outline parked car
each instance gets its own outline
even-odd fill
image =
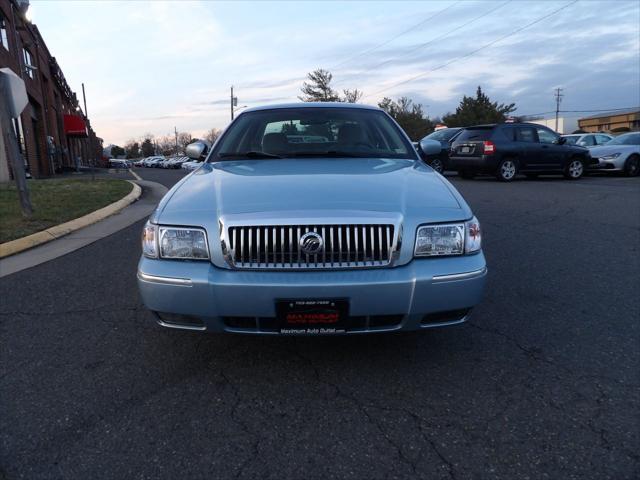
[[[181,157],[176,157],[172,158],[168,165],[168,168],[171,168],[176,169],[181,168],[182,165],[190,160],[189,158],[184,156],[179,156]]]
[[[123,169],[127,169],[131,168],[132,165],[130,161],[125,159],[109,159],[109,166],[110,168]]]
[[[440,128],[423,138],[433,140],[440,142],[441,146],[441,149],[438,155],[433,156],[429,158],[423,158],[431,167],[439,173],[442,173],[449,168],[449,154],[452,142],[455,138],[462,130],[462,128]]]
[[[146,157],[143,161],[144,168],[145,167],[151,167],[152,162],[153,162],[158,158],[155,156],[149,156],[151,157]]]
[[[598,162],[593,168],[603,171],[622,172],[629,176],[638,176],[640,173],[640,132],[633,132],[620,135],[604,145],[591,149],[591,156]]]
[[[161,326],[201,331],[291,335],[353,334],[371,332],[424,329],[462,323],[480,300],[488,271],[481,247],[481,227],[465,200],[445,178],[420,161],[407,136],[387,113],[375,107],[338,103],[310,103],[253,108],[238,115],[211,151],[200,141],[186,146],[190,158],[206,160],[196,172],[174,186],[166,195],[143,229],[142,254],[136,274],[142,298]],[[294,124],[300,130],[325,131],[328,142],[289,142],[281,126]],[[421,140],[421,149],[426,154],[438,153],[441,147],[437,141]]]
[[[156,168],[160,165],[158,164],[165,159],[163,156],[153,156],[146,159],[145,158],[144,165],[146,167]]]
[[[142,167],[143,165],[144,159],[141,159],[134,162],[133,161],[133,166],[138,167]]]
[[[500,181],[513,181],[518,173],[523,173],[529,177],[535,177],[540,174],[562,173],[568,179],[580,179],[588,167],[594,162],[586,148],[574,145],[566,145],[564,139],[547,127],[530,123],[504,123],[501,124],[482,125],[464,128],[455,138],[452,144],[449,162],[452,168],[457,170],[459,175],[464,178],[471,178],[480,173],[494,174]]]
[[[603,145],[607,143],[614,138],[613,136],[608,134],[602,133],[593,133],[591,134],[578,134],[562,135],[567,145],[575,145],[582,146],[587,148],[591,148],[595,146]]]
[[[188,171],[192,171],[196,169],[202,165],[202,160],[193,160],[186,162],[182,163],[181,168],[186,170]]]

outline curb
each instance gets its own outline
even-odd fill
[[[95,211],[81,217],[49,228],[24,237],[0,244],[0,259],[7,257],[61,237],[92,224],[97,222],[122,210],[129,205],[140,198],[142,191],[140,186],[132,181],[126,180],[133,185],[131,192],[121,199]]]

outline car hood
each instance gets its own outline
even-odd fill
[[[227,161],[205,164],[173,188],[158,207],[155,221],[173,224],[199,224],[202,216],[220,218],[238,217],[251,218],[257,214],[271,213],[277,218],[285,212],[298,212],[303,216],[349,216],[348,212],[372,214],[376,213],[418,217],[423,221],[448,221],[469,219],[471,215],[470,209],[449,182],[421,162],[402,159],[375,159],[357,158],[307,159],[278,159]]]
[[[604,145],[591,148],[590,151],[592,157],[599,157],[615,153],[631,153],[640,151],[640,146],[636,145]]]

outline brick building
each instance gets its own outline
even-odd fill
[[[640,108],[632,108],[634,109],[622,110],[599,114],[579,119],[579,128],[587,132],[609,132],[640,131]]]
[[[77,161],[86,166],[102,161],[102,140],[95,135],[89,120],[81,109],[77,96],[70,88],[56,60],[49,51],[37,27],[26,19],[25,14],[29,4],[28,0],[0,0],[0,68],[8,67],[25,81],[29,102],[19,119],[14,120],[14,128],[28,171],[35,177],[47,177],[64,170],[76,168]],[[6,181],[10,170],[5,164],[0,169],[0,181]],[[7,163],[8,157],[4,148],[0,153],[0,161]]]

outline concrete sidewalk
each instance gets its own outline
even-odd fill
[[[11,274],[40,264],[74,251],[112,234],[150,215],[160,200],[169,189],[158,183],[141,180],[135,181],[142,189],[142,194],[139,200],[118,213],[114,214],[99,222],[47,243],[24,252],[0,259],[0,278]]]

